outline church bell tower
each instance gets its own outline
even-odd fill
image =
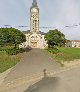
[[[37,3],[37,1],[35,0],[33,0],[32,7],[31,5],[30,12],[30,32],[35,33],[35,32],[39,32],[39,9]]]

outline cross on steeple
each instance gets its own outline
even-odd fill
[[[37,1],[35,0],[33,0],[32,6],[35,7],[37,7]]]

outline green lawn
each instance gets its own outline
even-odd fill
[[[80,59],[80,48],[68,48],[62,47],[58,47],[59,52],[55,54],[53,54],[53,56],[56,60],[61,61],[71,61],[76,59]]]
[[[1,73],[10,68],[17,64],[20,60],[22,56],[22,54],[19,54],[10,56],[4,51],[0,51],[0,73]]]

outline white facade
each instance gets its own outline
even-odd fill
[[[19,47],[21,48],[22,47],[28,47],[28,46],[32,48],[39,48],[43,49],[47,46],[46,42],[47,43],[44,38],[45,34],[45,33],[39,31],[39,10],[36,0],[33,0],[32,7],[31,5],[30,12],[30,31],[28,32],[26,32],[25,36],[26,34],[26,42],[21,44]]]
[[[70,40],[72,41],[68,41],[66,45],[68,47],[73,47],[80,48],[80,40]]]

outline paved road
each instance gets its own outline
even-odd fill
[[[80,92],[80,65],[77,65],[79,66],[68,71],[66,71],[62,73],[56,75],[56,76],[45,81],[45,79],[42,79],[40,83],[40,81],[32,85],[33,84],[27,84],[27,83],[20,86],[14,88],[10,90],[5,91],[5,92],[45,92],[43,91],[42,91],[43,89],[46,90],[47,88],[47,91],[44,91],[47,92],[48,91],[49,92]],[[34,91],[31,91],[32,90]]]
[[[10,82],[16,79],[25,77],[26,76],[30,76],[43,73],[43,69],[47,69],[47,71],[56,71],[60,69],[61,69],[60,64],[59,64],[52,59],[54,58],[52,58],[47,54],[49,53],[47,53],[43,50],[37,49],[33,49],[27,53],[25,53],[23,58],[20,63],[15,66],[5,79],[4,84],[6,84],[9,80]]]
[[[56,75],[56,77],[50,78],[45,78],[38,82],[33,85],[32,85],[27,89],[26,87],[26,91],[23,92],[45,92],[43,91],[48,92],[80,92],[80,64],[79,66],[68,71],[66,71],[62,73]]]
[[[16,65],[15,68],[9,74],[5,80],[4,84],[6,84],[7,83],[7,81],[11,81],[14,80],[15,78],[19,78],[25,76],[36,74],[38,73],[39,74],[39,73],[42,73],[43,69],[46,68],[48,71],[59,71],[61,68],[60,65],[57,62],[53,61],[53,59],[46,53],[43,50],[40,50],[40,49],[34,49],[24,55],[24,57],[19,64]],[[77,65],[77,67],[76,68],[70,69],[71,70],[65,71],[65,72],[58,74],[55,76],[56,78],[53,77],[53,78],[50,78],[50,81],[48,81],[48,83],[46,83],[46,86],[49,86],[49,82],[50,82],[50,85],[51,85],[50,87],[50,89],[52,89],[52,90],[56,90],[56,92],[80,92],[80,65]],[[38,88],[41,87],[41,90],[43,89],[43,87],[42,84],[45,84],[45,83],[42,82],[47,82],[45,80],[42,81],[37,83],[39,83],[38,86],[35,85],[34,86],[32,86],[33,83],[25,83],[17,87],[13,88],[13,89],[10,89],[2,92],[34,92],[34,89],[36,89],[37,88],[36,92],[44,92],[44,91],[40,91]],[[55,83],[53,83],[57,77],[58,78],[57,82],[56,81],[57,85]],[[29,91],[28,87],[30,88],[30,87],[32,87],[33,91]],[[52,92],[55,92],[55,91],[52,91]],[[54,87],[52,85],[54,85]],[[38,89],[39,91],[37,91]],[[53,84],[51,85],[51,84]],[[40,86],[38,87],[38,86]],[[51,87],[53,87],[51,88]],[[53,89],[53,88],[55,88]],[[41,85],[40,85],[41,84]],[[31,86],[30,86],[31,85]],[[30,87],[29,86],[30,86]],[[37,87],[38,87],[38,88]],[[59,89],[59,90],[58,90]]]
[[[66,82],[68,86],[66,86],[69,91],[66,92],[80,92],[80,65],[76,65],[79,66],[75,68],[68,71],[62,73],[58,75],[56,75],[65,81],[65,84]]]

